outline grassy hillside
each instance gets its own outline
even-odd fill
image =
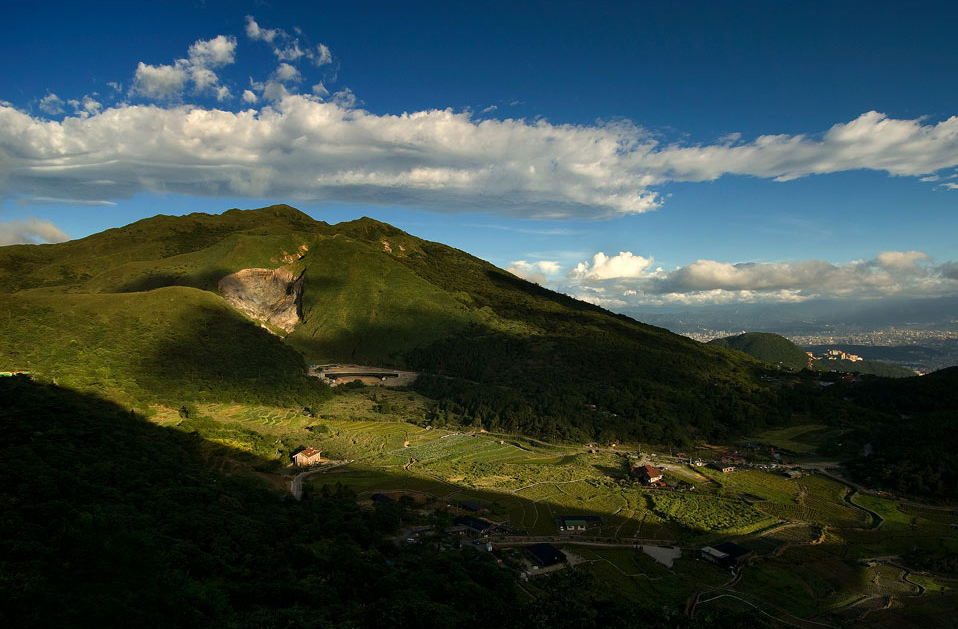
[[[807,366],[808,358],[805,351],[787,339],[777,334],[753,332],[709,341],[710,345],[741,351],[755,358],[764,362],[786,366],[795,369],[801,369]]]
[[[701,344],[539,287],[454,248],[422,240],[370,218],[329,226],[285,205],[247,211],[231,210],[221,215],[158,216],[60,245],[0,247],[0,291],[4,291],[0,361],[7,369],[26,369],[130,403],[157,400],[168,403],[191,399],[224,401],[281,396],[290,404],[324,395],[321,386],[301,379],[305,363],[330,360],[410,367],[426,373],[415,386],[441,403],[436,422],[455,420],[567,439],[620,438],[653,441],[683,441],[693,436],[723,437],[787,416],[774,393],[758,385],[756,362],[744,356]],[[305,276],[301,323],[282,341],[226,305],[217,293],[217,281],[232,272],[253,267],[282,268]]]
[[[761,361],[797,370],[806,368],[808,364],[808,357],[804,350],[784,337],[773,333],[751,332],[710,341],[708,345],[741,351]],[[816,360],[812,360],[812,369],[818,371],[833,371],[850,372],[892,378],[911,377],[915,375],[913,371],[894,364],[878,361]]]

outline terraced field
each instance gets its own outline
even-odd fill
[[[931,595],[954,602],[954,582],[912,572],[906,580],[903,569],[889,565],[887,557],[902,557],[915,550],[945,556],[958,552],[958,518],[951,512],[910,505],[860,493],[826,476],[813,475],[793,480],[771,471],[743,468],[728,474],[705,468],[689,468],[664,456],[654,459],[667,468],[665,480],[692,482],[696,490],[651,489],[634,483],[628,476],[629,462],[626,454],[547,444],[500,435],[423,428],[402,419],[427,410],[428,402],[397,391],[387,392],[392,398],[372,397],[368,389],[338,393],[334,411],[325,408],[311,418],[301,409],[209,404],[198,411],[228,426],[241,426],[289,446],[308,445],[322,450],[328,458],[353,460],[349,465],[306,479],[306,495],[337,483],[353,488],[362,499],[377,491],[406,491],[434,497],[435,506],[468,499],[484,504],[489,520],[508,524],[517,533],[555,540],[559,516],[584,515],[601,519],[584,534],[567,538],[622,544],[623,548],[567,546],[582,561],[577,567],[601,578],[615,593],[631,601],[682,606],[704,590],[721,587],[700,598],[700,605],[760,610],[792,626],[820,626],[813,623],[835,624],[832,613],[853,620],[866,613],[872,619],[890,600],[905,607],[919,605],[937,611]],[[730,585],[728,572],[695,559],[702,546],[731,539],[753,550],[758,558]],[[681,544],[685,554],[669,569],[633,549],[635,538]],[[823,434],[815,425],[790,428],[772,435],[781,444]],[[158,407],[153,421],[173,425],[183,420],[175,410]],[[216,439],[241,452],[249,445],[226,434]],[[388,413],[375,410],[384,403]]]

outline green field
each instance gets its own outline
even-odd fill
[[[541,443],[503,435],[422,427],[412,423],[430,411],[432,401],[411,392],[370,387],[341,391],[307,415],[299,408],[213,403],[196,406],[204,421],[221,429],[208,437],[239,452],[271,450],[275,466],[286,465],[291,449],[308,445],[322,450],[327,458],[353,461],[347,465],[306,479],[306,495],[340,484],[354,489],[361,501],[378,491],[412,491],[432,509],[469,499],[483,503],[489,520],[509,525],[516,533],[534,536],[556,536],[558,516],[591,515],[601,518],[584,536],[623,547],[566,546],[581,561],[575,569],[590,572],[626,600],[681,606],[698,592],[725,583],[729,573],[695,559],[701,546],[731,539],[755,551],[758,558],[742,572],[740,581],[715,595],[705,606],[758,608],[786,623],[823,619],[834,613],[854,617],[876,600],[891,597],[908,605],[931,605],[916,595],[921,584],[927,596],[952,597],[953,593],[940,578],[914,573],[905,581],[903,571],[873,557],[904,557],[915,550],[946,555],[958,549],[958,535],[950,526],[958,520],[951,512],[907,505],[857,492],[828,477],[813,475],[793,480],[773,471],[743,468],[728,474],[705,468],[691,469],[666,461],[666,481],[695,481],[695,491],[646,488],[628,479],[628,457],[623,453]],[[633,548],[633,539],[661,540],[653,545],[681,545],[686,554],[669,569]],[[778,444],[800,441],[820,427],[807,425],[774,432]],[[182,428],[188,423],[172,408],[155,406],[153,422]],[[865,509],[881,515],[882,527],[875,528],[877,521]]]

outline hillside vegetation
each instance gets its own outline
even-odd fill
[[[710,345],[741,351],[758,360],[796,370],[805,369],[808,365],[808,356],[804,350],[784,337],[773,333],[752,332],[708,341]],[[912,377],[916,374],[912,371],[894,364],[878,361],[819,360],[815,358],[812,362],[812,369],[818,371],[840,371],[894,378]]]
[[[171,405],[196,400],[314,404],[328,394],[320,383],[305,378],[305,363],[344,361],[411,368],[425,373],[414,386],[440,403],[434,421],[475,423],[491,430],[521,431],[560,439],[624,438],[657,442],[724,437],[788,417],[776,394],[758,384],[759,363],[745,356],[710,347],[539,287],[454,248],[418,239],[389,225],[365,218],[337,225],[317,221],[286,205],[247,211],[231,210],[220,215],[159,216],[64,244],[0,247],[0,289],[3,293],[0,358],[5,369],[23,369],[133,405],[157,401]],[[245,268],[281,268],[304,280],[301,323],[290,333],[255,321],[228,307],[216,291],[220,278]]]

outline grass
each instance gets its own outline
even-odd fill
[[[803,424],[795,426],[767,431],[759,434],[757,438],[760,442],[785,450],[798,453],[809,451],[818,444],[810,443],[800,438],[803,437],[827,427],[820,424]]]

